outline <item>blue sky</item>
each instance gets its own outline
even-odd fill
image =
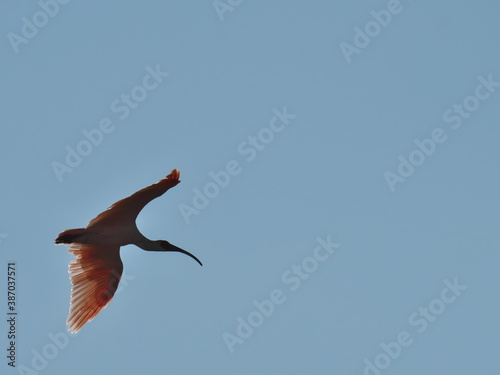
[[[350,374],[494,373],[499,371],[498,274],[498,185],[500,73],[498,2],[482,0],[429,2],[404,0],[349,2],[249,1],[87,2],[44,0],[3,3],[1,7],[1,153],[0,278],[7,280],[7,262],[16,262],[16,369],[3,354],[0,366],[5,374],[203,373],[234,374]],[[121,286],[110,305],[76,335],[65,334],[70,292],[67,264],[73,257],[52,241],[62,230],[81,227],[114,202],[166,176],[174,168],[180,169],[182,183],[143,209],[136,224],[150,239],[165,239],[199,256],[204,266],[180,254],[146,252],[129,245],[121,249],[125,272]],[[2,284],[0,341],[4,354],[8,346],[6,284]]]

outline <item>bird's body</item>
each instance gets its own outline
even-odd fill
[[[105,224],[65,231],[61,235],[66,236],[70,235],[69,239],[73,242],[78,239],[78,243],[85,244],[90,244],[106,246],[111,245],[123,246],[125,245],[138,243],[137,242],[142,239],[140,233],[135,225],[121,225],[121,223],[108,223],[110,224]]]
[[[72,333],[78,332],[85,323],[92,320],[102,309],[108,305],[116,290],[122,274],[123,268],[119,252],[122,245],[134,244],[144,250],[151,251],[169,251],[180,252],[192,257],[201,265],[200,261],[193,255],[163,240],[153,241],[146,238],[139,231],[135,222],[137,216],[146,204],[179,183],[179,170],[173,170],[168,176],[157,183],[147,187],[124,199],[117,202],[88,223],[87,227],[63,231],[55,240],[55,244],[72,244],[68,251],[77,258],[69,263],[69,271],[72,284],[70,311],[67,322]]]

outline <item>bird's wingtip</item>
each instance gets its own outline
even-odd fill
[[[173,169],[170,173],[170,174],[166,176],[166,179],[176,183],[179,183],[180,174],[180,170],[178,169]]]

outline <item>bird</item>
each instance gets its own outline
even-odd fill
[[[61,232],[55,240],[55,244],[71,245],[67,251],[74,255],[75,259],[70,261],[68,269],[72,286],[71,291],[69,314],[66,321],[69,333],[76,333],[88,322],[92,321],[102,309],[108,306],[116,291],[123,271],[123,264],[120,257],[120,247],[129,244],[133,244],[146,251],[179,252],[189,256],[202,265],[201,261],[194,255],[164,240],[150,240],[140,233],[135,222],[138,215],[145,205],[179,183],[180,171],[174,168],[170,174],[156,183],[140,190],[128,197],[116,202],[89,222],[85,228],[70,229]]]

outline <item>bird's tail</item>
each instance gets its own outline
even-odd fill
[[[56,244],[70,244],[75,242],[79,242],[76,240],[85,233],[87,229],[81,228],[77,228],[79,229],[72,229],[66,230],[59,234],[55,241]]]

